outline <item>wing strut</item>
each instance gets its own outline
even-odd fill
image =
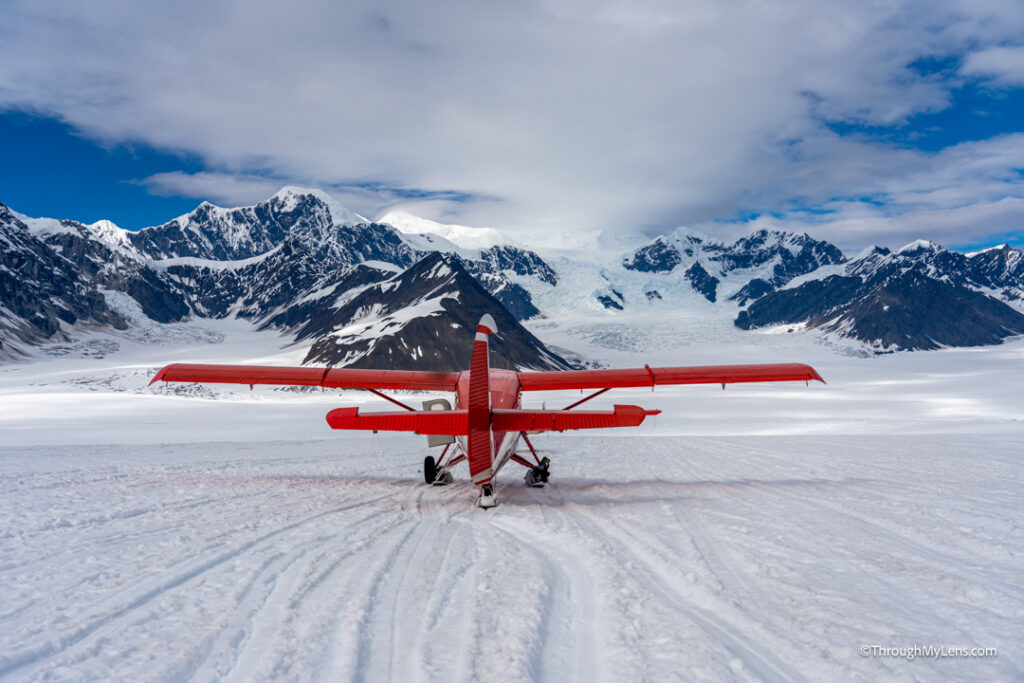
[[[375,395],[403,408],[408,411],[416,412],[415,409],[407,405],[372,388],[367,388],[366,390]]]
[[[563,409],[567,411],[584,403],[610,390],[610,386],[605,388],[601,389],[590,395],[570,405]]]

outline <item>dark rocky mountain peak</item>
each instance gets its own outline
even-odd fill
[[[191,212],[162,225],[143,229],[131,234],[132,243],[147,257],[153,259],[188,257],[217,260],[237,260],[250,258],[269,251],[282,242],[290,233],[305,234],[308,241],[324,236],[336,225],[346,225],[365,220],[335,202],[331,197],[319,191],[284,188],[272,197],[253,206],[225,209],[205,202]]]
[[[686,278],[697,292],[701,293],[708,301],[715,302],[717,294],[717,287],[721,280],[709,274],[699,261],[695,261],[685,273]]]
[[[83,278],[73,262],[58,253],[30,232],[26,224],[4,205],[0,203],[0,355],[9,357],[18,355],[22,346],[33,345],[53,339],[62,339],[71,326],[108,325],[121,330],[127,327],[124,317],[109,307],[104,297]]]
[[[840,250],[828,242],[816,240],[808,235],[761,229],[727,244],[694,231],[682,228],[666,236],[660,236],[623,258],[622,264],[625,269],[648,273],[665,273],[678,272],[699,293],[710,301],[716,301],[720,283],[731,281],[727,291],[734,292],[729,298],[741,305],[785,285],[795,278],[812,272],[823,266],[843,263],[846,259]]]
[[[527,369],[555,369],[571,367],[568,362],[548,349],[519,323],[466,269],[458,256],[436,252],[426,256],[402,273],[366,287],[342,305],[325,311],[299,330],[298,337],[316,339],[304,362],[341,366],[389,369],[413,368],[446,371],[464,370],[467,366],[477,322],[487,312],[495,318],[499,331],[491,340],[491,366]]]
[[[631,255],[623,258],[623,266],[628,270],[634,270],[642,272],[670,272],[683,261],[679,248],[669,243],[662,235],[652,242],[638,249]]]
[[[976,290],[980,288],[1006,286],[1007,300],[1013,300],[1011,288],[1021,286],[1022,282],[1001,266],[999,254],[978,260],[929,242],[919,241],[893,252],[881,246],[867,249],[847,264],[844,275],[808,281],[797,287],[768,293],[755,301],[736,318],[736,325],[745,329],[781,324],[801,324],[863,341],[882,351],[940,348],[944,346],[970,346],[997,343],[1010,336],[1024,333],[1024,315],[1001,301]],[[1006,252],[1007,262],[1013,262],[1013,255]]]

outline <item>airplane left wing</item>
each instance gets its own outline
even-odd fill
[[[824,381],[812,367],[798,363],[776,364],[673,367],[622,369],[532,372],[518,373],[522,391],[619,388],[682,384],[724,384],[728,383],[809,380]]]
[[[307,367],[233,365],[193,364],[175,363],[162,368],[151,381],[180,382],[228,383],[248,385],[262,384],[277,385],[316,386],[334,388],[389,390],[455,391],[459,373],[387,370],[342,369]]]

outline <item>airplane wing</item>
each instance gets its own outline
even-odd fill
[[[492,430],[497,431],[560,431],[586,429],[637,426],[648,416],[660,414],[661,410],[649,410],[633,405],[615,405],[613,411],[500,409],[493,410],[492,421]]]
[[[641,424],[647,416],[659,414],[660,410],[646,410],[638,406],[616,405],[612,411],[496,409],[492,412],[491,429],[496,432],[535,431],[554,431],[635,426]],[[326,417],[328,423],[333,429],[413,432],[422,435],[466,435],[468,431],[468,410],[379,412],[360,414],[358,408],[341,408],[330,411]]]
[[[360,414],[358,408],[340,408],[327,412],[326,420],[332,429],[347,430],[396,431],[412,432],[424,435],[466,435],[468,431],[468,410],[408,411],[378,412]]]
[[[803,363],[780,364],[699,366],[653,368],[649,366],[633,369],[588,370],[572,371],[524,372],[519,374],[521,389],[525,391],[620,388],[681,384],[721,384],[747,382],[810,380],[824,381],[812,367]]]
[[[455,391],[459,373],[411,371],[317,368],[313,367],[259,366],[235,365],[189,364],[177,363],[163,367],[151,381],[181,382],[231,383],[251,386],[257,384],[315,386],[334,388],[390,390]]]

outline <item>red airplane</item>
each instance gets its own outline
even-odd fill
[[[174,364],[163,367],[151,381],[256,384],[312,386],[366,390],[401,407],[402,411],[360,414],[359,408],[338,408],[327,413],[326,420],[332,429],[412,432],[428,436],[429,446],[446,445],[437,461],[431,456],[425,457],[424,474],[427,484],[450,484],[454,465],[467,460],[472,482],[481,488],[477,504],[485,508],[496,506],[495,475],[510,460],[527,468],[526,484],[542,487],[549,479],[549,458],[539,458],[527,434],[534,432],[637,426],[647,417],[661,412],[630,405],[615,405],[612,411],[573,410],[578,406],[614,388],[683,384],[722,384],[748,382],[811,380],[824,381],[814,369],[804,363],[679,367],[537,372],[520,372],[489,368],[489,336],[497,331],[493,316],[484,315],[477,328],[468,372],[442,372],[227,365]],[[560,410],[520,409],[522,391],[592,389],[596,391]],[[424,402],[424,410],[417,410],[385,394],[380,390],[454,391],[455,409],[444,399]],[[527,445],[533,462],[516,452],[520,439]]]

